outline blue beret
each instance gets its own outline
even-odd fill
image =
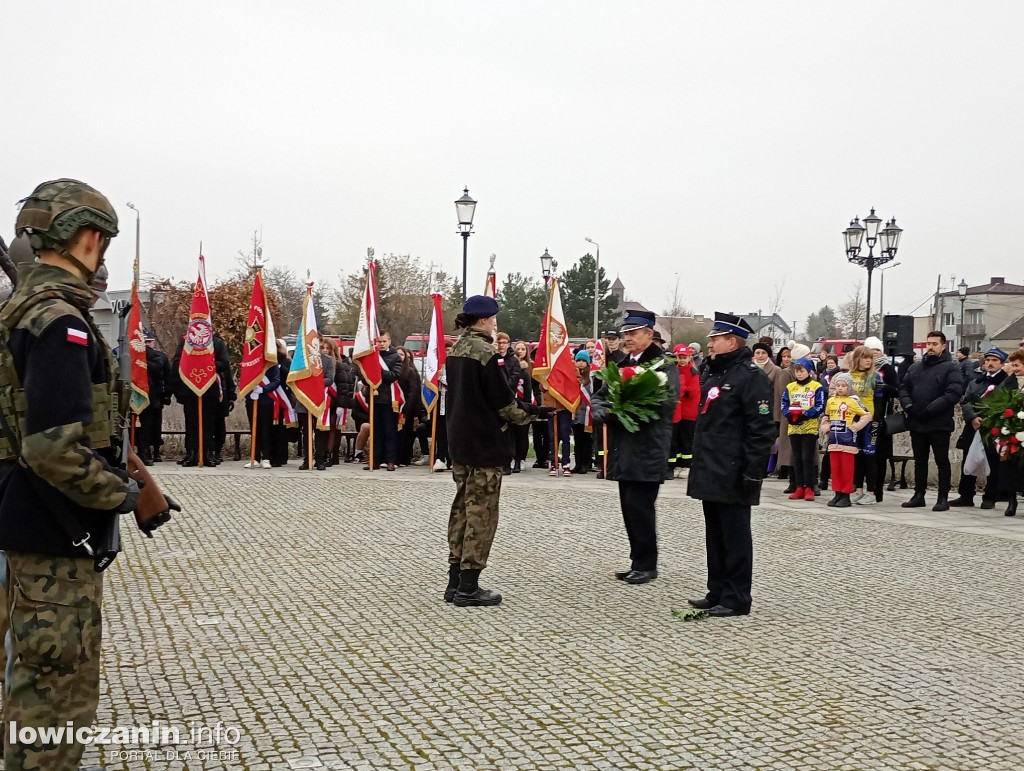
[[[467,316],[475,318],[486,318],[496,315],[499,311],[499,305],[495,299],[491,297],[483,295],[475,295],[466,299],[463,308],[463,313]]]
[[[992,356],[999,358],[1002,362],[1006,362],[1008,358],[1008,354],[999,348],[997,347],[992,347],[986,351],[984,355],[985,357]]]

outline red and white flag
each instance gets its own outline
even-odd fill
[[[277,363],[276,337],[262,278],[261,271],[257,270],[255,275],[242,351],[238,389],[239,397],[245,397],[255,386],[260,384],[268,370]]]
[[[217,380],[217,375],[214,355],[212,321],[206,282],[204,257],[200,254],[198,274],[191,302],[189,322],[185,335],[183,348],[179,366],[179,372],[182,382],[186,385],[198,396],[202,396]]]
[[[376,341],[379,336],[379,329],[377,319],[377,298],[375,278],[375,263],[371,260],[368,265],[366,284],[355,338],[352,351],[352,357],[362,374],[363,378],[372,388],[377,389],[381,386],[384,364],[376,345]]]
[[[558,278],[551,278],[550,283],[550,290],[548,307],[543,321],[533,371],[533,377],[546,385],[551,396],[563,407],[574,413],[581,402],[581,389],[569,344],[569,338],[561,301]]]
[[[131,385],[130,408],[138,416],[150,405],[148,369],[145,338],[141,318],[141,306],[138,295],[137,283],[133,283],[132,290],[131,309],[129,315],[126,336],[129,352],[131,368]],[[69,330],[69,334],[73,332],[78,330]]]
[[[485,284],[484,295],[495,299],[497,298],[496,289],[496,275],[494,271],[490,270],[487,275]]]

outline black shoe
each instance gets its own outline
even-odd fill
[[[453,598],[453,604],[458,607],[487,607],[500,605],[502,601],[502,595],[496,591],[478,587],[473,593],[465,593],[460,590],[456,592]]]
[[[797,486],[795,480],[791,480],[790,483],[783,492],[783,494],[791,494],[795,492]]]
[[[452,603],[459,586],[460,570],[460,565],[449,565],[449,574],[448,583],[443,595],[445,603]]]
[[[704,598],[698,599],[690,599],[686,602],[692,607],[701,610],[709,610],[712,608],[717,606],[717,603]]]
[[[820,497],[822,493],[821,492],[821,488],[816,484],[812,486],[813,494],[814,492],[815,497]]]
[[[622,579],[630,584],[637,585],[647,583],[657,578],[658,575],[656,570],[646,571],[632,570]]]
[[[845,508],[853,506],[849,493],[839,493],[835,502],[827,505],[832,505],[837,508]]]
[[[152,459],[154,463],[158,463],[163,462],[162,454],[158,451],[153,453]]]
[[[298,468],[299,471],[309,470],[309,466],[307,462],[304,459],[303,461]]]
[[[505,465],[502,469],[502,475],[504,476],[508,476],[512,474],[512,469],[511,465]]]
[[[829,507],[835,507],[841,499],[842,494],[836,493],[832,499],[826,504]]]
[[[1004,513],[1004,516],[1011,517],[1015,516],[1017,509],[1017,500],[1015,494],[1010,500],[1008,504],[1007,508]]]
[[[520,460],[516,460],[512,468],[512,473],[521,473],[521,462]]]
[[[729,617],[740,616],[749,614],[749,610],[743,611],[731,608],[721,605],[717,605],[707,610],[708,615],[712,617]]]
[[[603,470],[597,472],[596,478],[600,480],[602,480],[606,478],[604,473]]]
[[[634,570],[630,569],[628,570],[615,572],[614,577],[618,580],[624,580]]]
[[[533,464],[533,468],[538,469],[548,469],[548,463],[543,461],[538,461]]]
[[[912,497],[901,505],[902,508],[914,508],[927,506],[926,505],[924,494],[925,493],[915,492]]]
[[[941,512],[950,510],[950,505],[948,501],[946,496],[940,495],[937,499],[936,504],[932,508],[932,512]]]
[[[980,504],[980,509],[985,510],[990,510],[995,508],[995,501],[990,499],[983,498],[981,505]]]
[[[322,461],[315,464],[314,469],[318,471],[325,471],[327,467],[323,461]]]
[[[198,459],[194,456],[188,456],[181,461],[180,465],[187,468],[192,467],[198,467]]]
[[[959,497],[949,502],[949,507],[974,507],[974,502],[973,498],[968,498],[963,496],[959,496]]]

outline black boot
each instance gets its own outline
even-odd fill
[[[843,508],[852,507],[852,502],[849,493],[838,493],[839,498],[834,505],[837,508]]]
[[[512,473],[521,473],[521,461],[518,459],[516,459],[512,469]]]
[[[841,499],[842,493],[836,493],[833,497],[826,505],[829,507],[835,507]]]
[[[959,497],[949,502],[949,507],[974,507],[974,502],[973,497],[968,497],[961,495]]]
[[[788,485],[783,492],[785,494],[791,494],[795,491],[797,486],[795,478],[791,477]]]
[[[1012,494],[1009,501],[1007,508],[1004,513],[1005,516],[1010,517],[1015,516],[1017,508],[1017,501],[1016,494]]]
[[[153,452],[152,457],[153,463],[159,463],[163,461],[160,447],[157,447]]]
[[[476,606],[496,606],[502,602],[502,596],[498,592],[479,587],[478,581],[481,570],[477,569],[461,570],[458,588],[453,599],[453,604],[459,607]]]
[[[502,469],[502,476],[508,476],[512,474],[512,469],[511,464],[506,464]]]
[[[189,453],[180,462],[181,467],[196,467],[198,463],[197,457],[195,453]]]
[[[454,564],[449,564],[448,583],[444,593],[444,601],[447,603],[452,603],[459,585],[460,579],[460,565]]]
[[[939,512],[948,511],[950,507],[947,497],[947,494],[941,493],[937,497],[936,504],[932,507],[932,511]]]
[[[924,507],[926,504],[924,493],[915,491],[911,499],[901,504],[901,508],[911,508]]]

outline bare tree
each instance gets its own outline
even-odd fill
[[[853,291],[846,302],[839,306],[837,316],[843,334],[849,339],[862,339],[863,335],[866,306],[863,290],[863,282],[859,280],[854,286]]]
[[[670,339],[674,343],[681,342],[680,336],[694,326],[692,319],[692,309],[684,303],[680,290],[680,278],[677,273],[672,290],[667,294],[668,305],[662,315],[661,325]]]
[[[774,340],[776,336],[775,318],[780,317],[783,302],[783,298],[786,281],[785,276],[780,284],[776,283],[774,287],[774,294],[769,302],[767,315],[771,322],[768,333]],[[760,334],[760,329],[757,333]]]

